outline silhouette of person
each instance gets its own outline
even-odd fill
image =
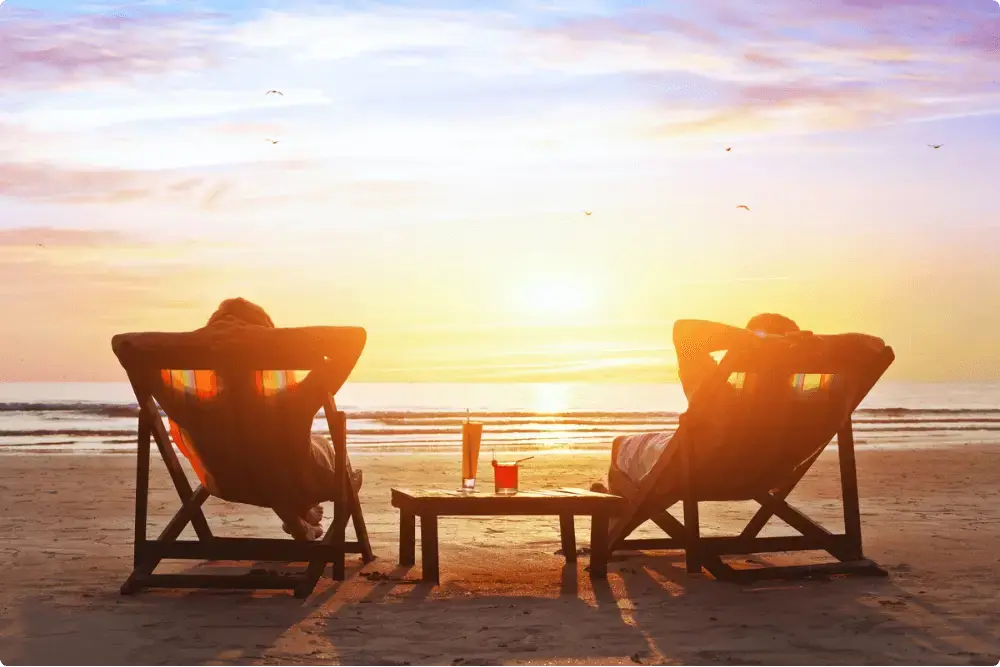
[[[210,317],[206,326],[222,324],[229,320],[235,320],[241,323],[271,328],[275,328],[273,321],[263,308],[243,298],[231,298],[222,301],[214,313]],[[312,541],[321,537],[323,533],[321,522],[323,515],[323,507],[318,504],[303,512],[275,507],[274,511],[283,520],[282,529],[298,540]],[[332,472],[335,466],[335,455],[331,443],[321,436],[314,434],[310,436],[310,453],[314,462]],[[355,489],[360,488],[362,481],[361,471],[353,471],[351,482]]]
[[[678,361],[678,376],[686,397],[690,401],[699,388],[718,370],[720,364],[712,357],[713,352],[752,349],[763,336],[796,334],[800,331],[798,325],[788,317],[773,313],[762,313],[752,317],[744,328],[703,320],[678,320],[673,326],[673,339]],[[622,447],[633,446],[632,452],[647,446],[663,446],[673,434],[666,432],[658,432],[616,438],[612,450],[612,457]],[[593,491],[608,493],[608,485],[598,482],[590,486]],[[609,473],[609,479],[616,477]]]

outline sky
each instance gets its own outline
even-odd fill
[[[897,353],[890,377],[924,381],[1000,380],[1000,221],[996,197],[1000,158],[1000,7],[995,0],[824,0],[626,2],[521,0],[468,3],[188,0],[119,5],[59,0],[5,0],[0,15],[0,381],[111,381],[125,379],[109,347],[114,332],[197,329],[223,297],[243,296],[265,306],[279,326],[354,324],[368,329],[368,345],[353,379],[368,381],[672,381],[675,377],[670,325],[680,317],[743,324],[754,312],[782,312],[815,332],[863,331],[882,337]]]

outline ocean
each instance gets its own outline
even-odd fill
[[[349,442],[352,452],[454,451],[460,447],[460,425],[469,410],[474,419],[484,422],[483,449],[502,451],[561,452],[576,450],[608,450],[615,435],[676,428],[678,416],[687,406],[679,384],[430,384],[348,383],[337,396],[337,406],[348,414]],[[0,453],[126,453],[134,450],[136,402],[128,383],[0,383]],[[1000,443],[1000,383],[953,384],[885,382],[879,383],[855,414],[856,443],[861,447],[931,447],[971,443]],[[326,432],[322,412],[314,424],[316,432]]]

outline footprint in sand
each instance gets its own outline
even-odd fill
[[[882,600],[878,600],[878,603],[883,606],[898,607],[905,606],[906,602],[903,600],[890,600],[884,599]]]

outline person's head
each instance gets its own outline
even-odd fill
[[[791,319],[783,315],[771,313],[762,313],[754,316],[750,319],[746,326],[748,330],[761,332],[772,335],[783,335],[800,331],[798,325]]]
[[[263,308],[243,298],[231,298],[222,301],[208,321],[208,325],[214,324],[228,317],[247,324],[262,326],[274,329],[274,323]]]

